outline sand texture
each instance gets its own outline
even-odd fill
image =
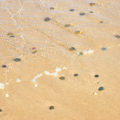
[[[120,0],[0,0],[0,120],[120,120]]]

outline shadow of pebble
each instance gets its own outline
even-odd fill
[[[75,47],[70,47],[69,50],[71,51],[75,51],[76,50]]]

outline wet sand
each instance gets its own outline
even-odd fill
[[[0,74],[0,120],[67,120],[120,120],[120,73],[120,30],[120,0],[95,0],[91,1],[87,0],[0,0]]]

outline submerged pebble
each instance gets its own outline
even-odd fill
[[[46,21],[46,22],[51,20],[51,18],[47,17],[43,20],[45,21]]]
[[[4,68],[8,67],[6,65],[2,65],[3,69]]]
[[[16,62],[20,62],[22,60],[19,58],[14,58],[13,60]]]
[[[107,50],[108,49],[104,47],[100,49],[102,50],[103,51]]]
[[[100,91],[104,90],[104,87],[102,86],[97,89]]]
[[[116,34],[118,35],[115,35],[116,38],[120,39],[120,35]]]
[[[8,33],[7,35],[10,37],[15,37],[13,33]]]
[[[0,109],[0,113],[1,112],[4,110]]]
[[[70,27],[72,25],[69,24],[65,24],[64,27]]]
[[[83,12],[82,12],[78,15],[83,16],[86,14]]]
[[[72,12],[76,10],[72,8],[73,9],[68,10]]]
[[[74,76],[77,77],[78,75],[78,73],[75,73]]]
[[[93,76],[96,78],[98,78],[100,76],[97,74]]]
[[[70,47],[69,50],[72,51],[76,50],[75,47]]]
[[[54,7],[50,7],[50,10],[54,10]]]
[[[95,6],[96,4],[97,3],[92,3],[94,2],[88,4],[91,6]]]
[[[54,109],[54,106],[49,106],[49,109],[52,110]]]
[[[62,76],[58,78],[61,80],[65,80],[65,78],[66,77]]]

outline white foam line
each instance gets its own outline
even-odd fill
[[[42,76],[42,73],[41,73],[37,75],[32,79],[32,82],[36,82],[36,80]]]

